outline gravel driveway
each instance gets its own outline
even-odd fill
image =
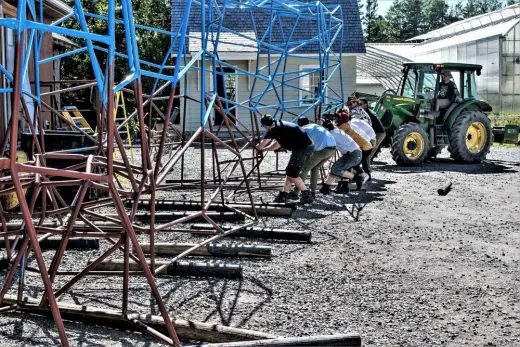
[[[288,336],[360,332],[366,346],[520,346],[520,147],[493,147],[486,163],[477,165],[453,164],[445,151],[439,159],[416,168],[397,168],[385,149],[373,164],[373,181],[367,184],[366,191],[352,193],[348,196],[321,196],[310,207],[300,208],[289,218],[261,218],[259,225],[313,231],[313,240],[311,244],[257,241],[246,242],[272,245],[276,257],[269,261],[229,260],[244,265],[244,278],[240,280],[161,278],[157,281],[169,308],[176,317],[223,324]],[[59,341],[52,321],[44,318],[13,313],[0,315],[0,346],[55,346]],[[127,346],[152,346],[160,344],[148,336],[100,327],[66,323],[71,344],[82,346],[110,345]],[[117,279],[109,282],[93,277],[76,286],[63,300],[80,304],[117,306],[121,282]],[[131,307],[147,312],[150,296],[142,279],[132,280]],[[85,252],[68,252],[69,262],[82,262],[95,257],[96,251]],[[453,182],[453,190],[446,196],[439,196],[436,191],[449,181]],[[160,235],[161,240],[179,240],[180,236]],[[275,192],[262,193],[269,200]],[[360,207],[359,219],[352,218]]]

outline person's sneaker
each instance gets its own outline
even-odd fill
[[[294,190],[291,190],[288,194],[288,199],[293,200],[299,200],[300,196],[299,191],[298,192],[293,189]]]
[[[350,192],[349,185],[349,181],[340,181],[334,191],[334,193],[339,194],[347,194]]]
[[[278,203],[287,203],[287,201],[289,193],[282,191],[280,191],[278,195],[274,200],[273,202]]]
[[[362,187],[364,183],[366,183],[368,179],[369,178],[367,174],[364,173],[359,175],[355,177],[356,183],[356,188],[358,191],[361,190]]]
[[[303,205],[312,203],[314,200],[314,199],[310,190],[306,190],[301,192],[301,196],[299,204]]]
[[[331,192],[330,185],[329,185],[325,183],[324,182],[319,192],[322,194],[327,195],[329,195]]]

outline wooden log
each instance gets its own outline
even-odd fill
[[[226,221],[230,222],[245,221],[245,216],[239,213],[231,212],[222,212],[210,211],[206,213],[208,217],[216,221]],[[194,214],[187,212],[159,212],[155,214],[155,221],[160,223],[164,223],[176,220]],[[150,213],[136,213],[136,220],[147,222],[150,220]],[[189,222],[200,221],[206,221],[202,216],[191,219]]]
[[[158,200],[155,205],[157,211],[166,210],[171,211],[175,210],[198,211],[202,209],[200,202],[186,201]],[[296,209],[295,205],[278,204],[274,205],[266,204],[255,204],[257,214],[267,216],[291,216],[294,209]],[[230,212],[230,207],[241,211],[245,213],[252,213],[252,208],[250,204],[246,203],[232,203],[224,205],[220,203],[213,203],[209,209],[210,211],[225,212]],[[141,200],[138,204],[138,208],[149,209],[150,205],[148,200]],[[131,203],[127,203],[127,207],[131,205]]]
[[[180,338],[190,340],[212,342],[222,342],[245,341],[257,339],[268,339],[275,338],[275,335],[249,330],[208,323],[186,320],[177,319],[173,322]],[[128,330],[140,330],[128,322],[128,320],[124,319],[121,311],[86,306],[82,306],[59,302],[58,305],[63,319],[91,324],[106,326]],[[128,319],[136,319],[163,332],[167,332],[161,316],[145,314],[130,314]],[[24,307],[19,307],[19,310],[47,316],[51,317],[51,313],[48,307],[39,307],[39,300],[30,298],[23,298]],[[4,300],[4,304],[11,305],[18,303],[16,295],[5,295]]]
[[[445,196],[451,191],[452,187],[452,182],[448,182],[443,188],[438,189],[438,194],[441,196]]]
[[[210,261],[184,261],[180,260],[167,267],[165,275],[176,276],[184,276],[211,277],[235,279],[242,278],[242,269],[241,265]],[[104,261],[97,266],[94,270],[99,271],[123,271],[124,263],[122,259],[112,260]],[[140,265],[131,261],[129,264],[129,271],[139,271],[142,269]],[[158,267],[169,263],[165,261],[156,261],[156,266]],[[93,261],[89,261],[90,264]]]
[[[67,250],[72,249],[99,249],[99,239],[87,238],[70,238],[67,244]],[[39,242],[40,246],[43,250],[52,249],[56,249],[60,246],[61,238],[47,238]],[[2,237],[0,240],[0,249],[5,248],[5,241]],[[9,237],[11,244],[14,240],[14,237]]]
[[[247,227],[229,235],[229,237],[248,237],[252,238],[273,239],[286,240],[311,242],[311,234],[309,231],[305,231],[282,229],[271,228],[251,227]],[[204,231],[206,232],[212,229],[212,226],[209,224],[198,223],[191,226],[192,229],[196,231]],[[224,230],[228,230],[232,228],[229,226],[220,226]]]
[[[272,256],[271,247],[258,245],[242,244],[224,244],[212,243],[197,249],[190,254],[193,256],[204,256],[233,257],[255,257],[268,258]],[[178,255],[196,245],[192,244],[159,243],[155,243],[155,253],[158,255]],[[141,243],[141,247],[145,253],[150,253],[150,243]]]
[[[336,346],[347,347],[362,347],[362,340],[360,335],[356,333],[352,333],[350,334],[322,335],[299,337],[286,337],[271,339],[234,342],[221,343],[203,344],[196,345],[199,347],[258,347],[262,346],[277,347],[285,347],[289,346],[293,347],[316,346],[323,346],[332,347]]]

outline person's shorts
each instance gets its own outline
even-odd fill
[[[343,177],[343,172],[359,164],[362,158],[362,154],[361,150],[356,150],[352,152],[349,152],[341,156],[333,165],[331,169],[332,174],[339,177]]]
[[[287,176],[293,178],[297,178],[300,174],[303,167],[305,163],[309,158],[312,154],[314,149],[314,145],[310,145],[304,148],[292,151],[288,164],[285,171]]]

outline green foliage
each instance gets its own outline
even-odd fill
[[[395,0],[394,2],[388,11],[385,18],[388,22],[387,32],[388,38],[390,42],[402,42],[422,33],[421,27],[423,22],[421,12],[421,0]]]
[[[502,8],[502,1],[498,0],[468,0],[462,6],[460,3],[450,8],[447,0],[395,0],[389,9],[384,18],[376,16],[377,10],[378,0],[365,0],[365,12],[362,17],[363,25],[365,32],[365,38],[367,42],[402,42],[413,37],[445,26],[457,21],[492,11]],[[508,5],[520,3],[520,0],[509,0]]]
[[[135,23],[166,30],[170,29],[170,0],[133,0],[133,11]],[[137,29],[136,34],[138,45],[139,54],[142,59],[157,63],[161,63],[169,47],[170,40],[167,36],[146,30]],[[61,79],[93,79],[94,75],[91,66],[90,59],[86,53],[82,53],[62,60],[61,73]],[[107,0],[83,0],[82,3],[85,12],[106,15],[107,11]],[[116,25],[116,50],[121,53],[126,53],[126,39],[123,25]],[[102,34],[107,34],[107,23],[103,20],[88,19],[88,28],[90,32]],[[129,73],[128,67],[118,62],[116,65],[116,81],[123,79],[125,75]],[[74,21],[67,22],[68,27],[78,29],[79,25]],[[98,52],[97,55],[100,62],[104,61],[106,56],[103,52]],[[121,7],[116,8],[116,17],[121,18]],[[85,46],[85,42],[80,40],[75,41],[81,46]],[[69,0],[69,5],[73,6],[75,1]]]
[[[498,0],[467,0],[465,4],[461,7],[457,13],[460,19],[468,18],[482,14],[502,8],[502,2]]]
[[[503,113],[499,114],[490,114],[489,117],[492,127],[502,127],[506,125],[515,125],[520,126],[520,114],[508,114]]]

